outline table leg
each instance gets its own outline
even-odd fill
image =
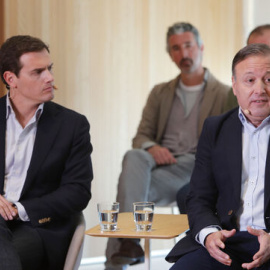
[[[151,268],[151,263],[150,258],[151,260],[150,256],[151,258],[151,243],[149,238],[145,238],[145,262],[146,270],[150,270]]]

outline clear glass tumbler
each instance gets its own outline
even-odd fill
[[[151,202],[135,202],[133,203],[134,213],[134,221],[136,226],[136,230],[139,231],[151,231],[154,214],[154,207],[155,203]]]
[[[117,202],[102,202],[97,204],[97,208],[98,212],[100,225],[101,231],[113,231],[117,230],[117,224],[119,209],[119,203]]]

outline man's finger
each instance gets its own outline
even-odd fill
[[[210,253],[211,256],[215,259],[221,263],[225,265],[231,265],[232,260],[230,259],[229,255],[219,249],[218,249],[214,252]]]
[[[227,230],[223,230],[221,231],[222,235],[226,238],[232,237],[236,232],[236,231],[237,230],[233,229],[229,231]]]
[[[249,226],[247,226],[247,231],[251,234],[255,236],[259,236],[260,234],[260,230],[254,229]]]
[[[242,264],[242,268],[247,269],[252,269],[260,266],[260,264],[256,261],[258,260],[254,261],[250,263],[244,263]]]

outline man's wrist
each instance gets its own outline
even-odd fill
[[[19,219],[23,221],[30,221],[30,220],[23,205],[19,202],[16,202],[16,206],[18,210]]]
[[[216,226],[212,225],[214,226],[209,226],[203,229],[198,233],[196,237],[196,241],[202,245],[203,246],[205,246],[205,241],[208,235],[210,234],[218,231],[222,229],[218,226]]]
[[[147,150],[156,145],[157,145],[155,142],[151,141],[146,141],[148,142],[144,142],[141,147],[143,149],[147,151]]]

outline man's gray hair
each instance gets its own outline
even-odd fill
[[[192,32],[199,47],[201,47],[201,45],[203,45],[202,39],[201,38],[199,32],[196,27],[195,28],[192,24],[184,22],[177,22],[168,28],[167,35],[167,52],[169,52],[169,40],[170,36],[180,34],[186,32]]]

